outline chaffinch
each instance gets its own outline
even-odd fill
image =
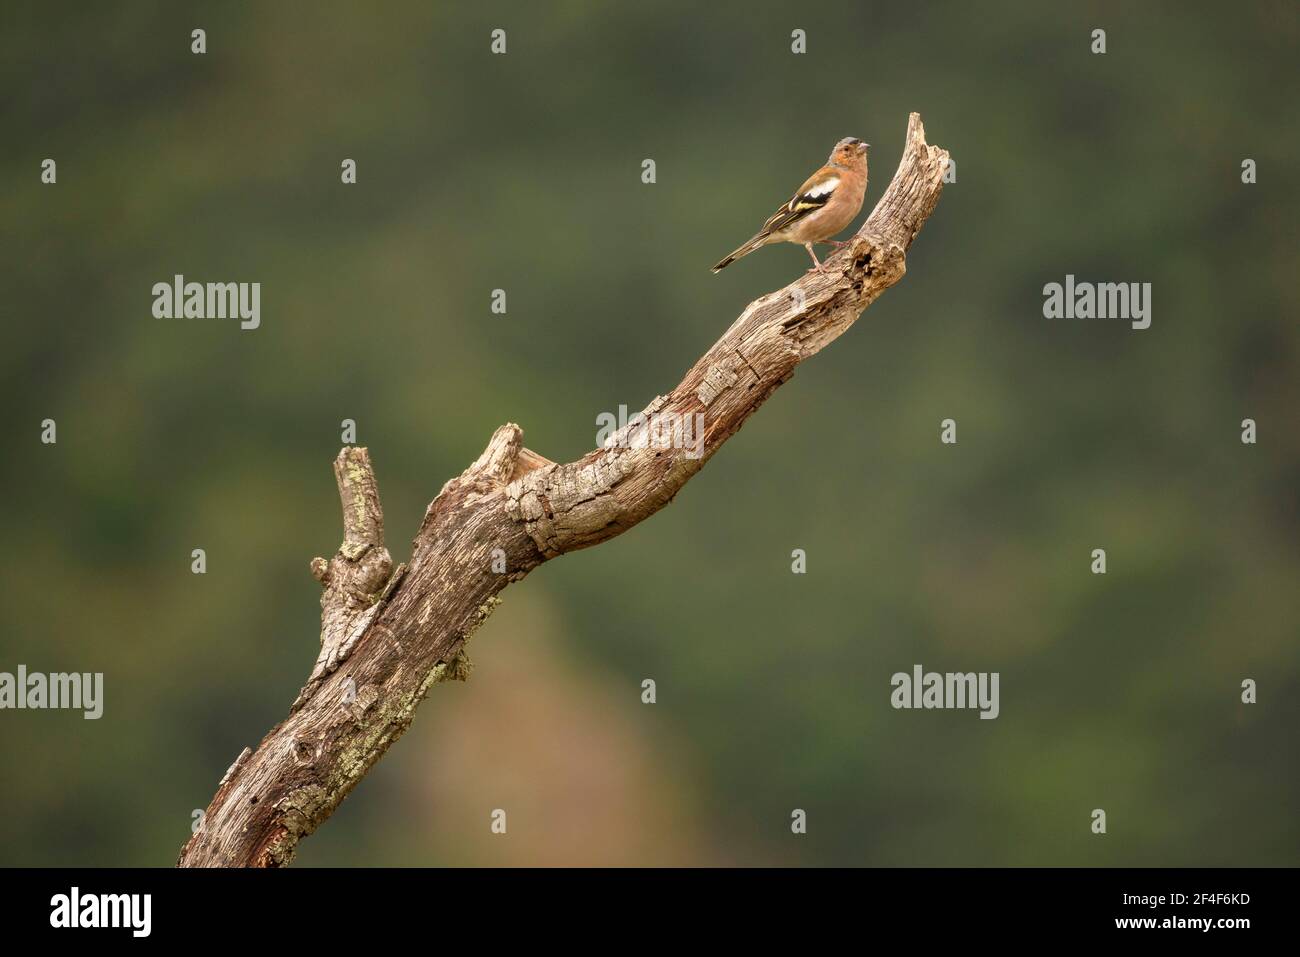
[[[829,242],[837,247],[845,244],[829,240],[856,217],[862,206],[868,179],[868,143],[849,136],[837,143],[826,164],[809,178],[796,192],[793,197],[770,217],[757,234],[714,266],[712,271],[716,273],[734,261],[767,244],[782,241],[800,243],[806,248],[815,265],[807,271],[826,272],[811,247],[818,242]]]

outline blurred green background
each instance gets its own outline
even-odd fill
[[[12,433],[0,479],[5,504],[0,669],[104,671],[106,713],[0,711],[0,864],[170,865],[231,760],[284,716],[318,652],[318,590],[306,564],[342,538],[331,464],[347,417],[376,461],[394,559],[403,560],[427,502],[509,420],[548,458],[572,460],[594,445],[597,415],[665,393],[750,301],[803,273],[807,257],[795,245],[765,249],[715,276],[708,266],[747,237],[844,135],[873,143],[869,207],[894,173],[910,110],[959,164],[897,287],[792,380],[661,514],[611,543],[552,562],[517,586],[472,643],[473,678],[435,688],[406,736],[299,853],[299,864],[608,864],[1283,865],[1300,859],[1299,424],[1296,4],[914,4],[817,3],[4,4],[3,59],[3,411]],[[1001,716],[891,709],[889,677],[913,666],[1001,673]],[[1153,325],[1043,319],[1041,287],[1069,272],[1084,280],[1153,282]],[[178,273],[199,281],[262,282],[262,325],[153,319],[151,286]],[[958,445],[939,443],[940,419],[958,420]],[[508,835],[490,834],[491,809],[508,810]],[[1108,549],[1108,575],[1088,571],[1094,547]],[[39,183],[43,158],[58,160],[58,185]],[[43,418],[58,420],[57,446],[38,441]],[[1258,445],[1240,443],[1242,418],[1258,420]],[[507,29],[507,55],[488,53],[494,27]],[[1091,809],[1108,811],[1108,835],[1090,833]],[[791,809],[808,811],[808,834],[790,834]],[[358,161],[358,185],[340,184],[342,159]],[[1245,677],[1259,682],[1259,704],[1239,703]],[[190,54],[192,28],[207,30],[207,55]],[[807,550],[808,574],[791,574],[791,549]],[[207,575],[190,574],[194,547],[207,549]],[[658,704],[640,703],[644,677],[658,681]],[[1259,184],[1241,184],[1245,157],[1258,161]],[[495,288],[507,290],[508,314],[488,310]],[[1107,54],[1089,52],[1096,27],[1107,29]],[[807,30],[808,53],[790,53],[795,28]],[[657,183],[641,183],[642,159],[657,161]]]

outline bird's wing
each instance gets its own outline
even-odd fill
[[[784,230],[816,210],[823,208],[830,200],[840,183],[840,178],[837,171],[829,167],[824,167],[815,173],[797,190],[792,198],[775,212],[765,223],[759,235],[770,234]]]

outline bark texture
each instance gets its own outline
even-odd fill
[[[904,276],[906,251],[939,200],[948,153],[927,143],[919,114],[910,115],[905,152],[891,183],[859,231],[827,262],[828,276],[811,273],[751,304],[671,392],[653,400],[638,420],[577,461],[557,464],[523,447],[521,429],[512,423],[499,427],[476,462],[447,483],[428,506],[408,563],[394,567],[384,543],[383,515],[373,468],[366,448],[345,447],[333,463],[343,510],[344,540],[334,557],[312,559],[312,574],[323,584],[320,655],[288,716],[253,749],[245,748],[223,777],[198,829],[180,851],[179,866],[284,866],[291,862],[298,842],[322,823],[409,725],[416,709],[434,683],[467,678],[470,668],[464,646],[497,604],[500,591],[548,559],[605,541],[637,524],[666,504],[800,363],[841,335],[878,296]],[[658,412],[704,422],[701,453],[656,442],[649,421]]]

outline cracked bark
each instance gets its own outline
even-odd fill
[[[904,276],[906,251],[939,200],[948,153],[927,143],[919,115],[911,114],[903,158],[887,190],[849,244],[827,260],[828,276],[811,273],[751,304],[670,393],[655,398],[642,414],[704,415],[702,455],[691,457],[691,449],[657,447],[645,422],[632,421],[604,446],[571,463],[555,463],[522,446],[522,430],[512,423],[499,427],[478,459],[444,486],[427,508],[408,563],[394,568],[384,542],[383,514],[367,449],[344,447],[334,464],[344,519],[344,541],[332,559],[312,559],[311,573],[323,584],[320,655],[287,718],[269,732],[255,749],[246,748],[224,775],[197,831],[180,851],[179,866],[282,866],[291,863],[298,841],[321,824],[409,725],[418,704],[437,681],[466,678],[470,669],[464,646],[499,601],[498,593],[548,559],[605,541],[637,524],[667,503],[801,362],[841,335],[878,296]]]

